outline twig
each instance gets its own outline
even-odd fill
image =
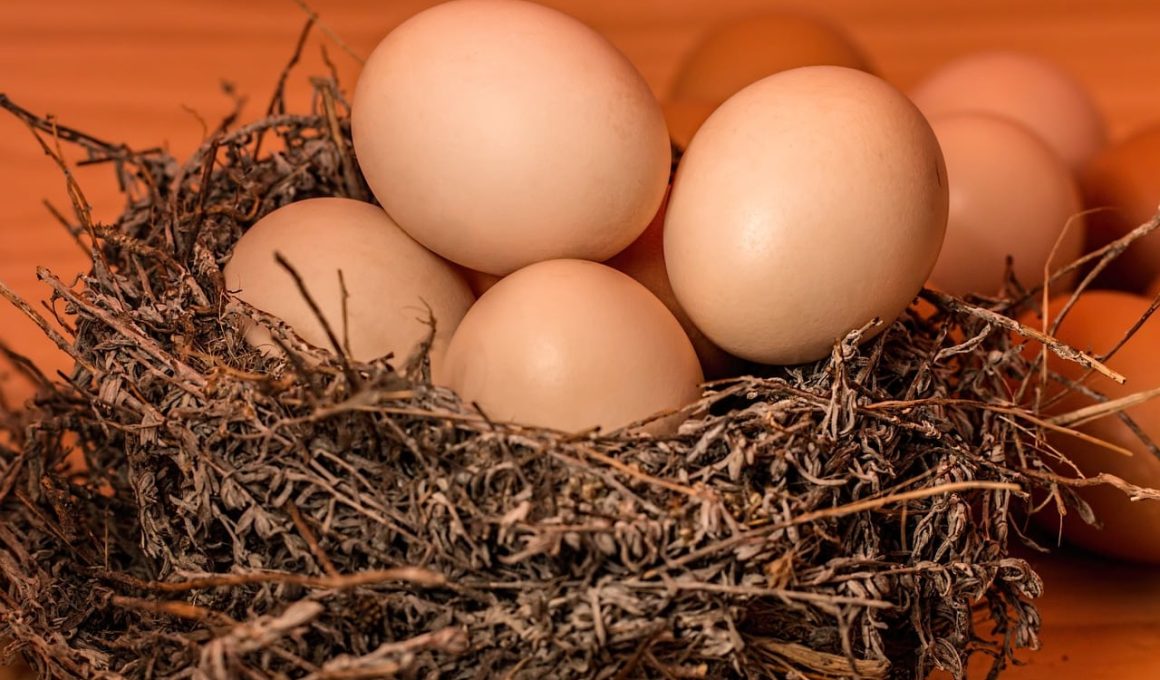
[[[398,581],[429,588],[441,587],[447,584],[446,578],[436,572],[416,567],[402,567],[393,569],[375,570],[340,576],[315,577],[285,572],[248,572],[210,575],[191,578],[181,581],[143,581],[123,574],[103,573],[102,577],[136,588],[158,592],[183,592],[202,589],[224,587],[235,587],[252,584],[271,583],[283,583],[318,589],[339,590]]]
[[[311,551],[327,575],[332,578],[341,578],[334,565],[318,543],[317,539],[302,515],[296,504],[287,500],[286,506],[288,513],[299,532],[307,543]]]
[[[323,328],[333,351],[338,355],[345,377],[356,393],[362,385],[362,381],[351,364],[350,359],[344,350],[344,345],[338,338],[326,317],[308,289],[304,280],[294,266],[279,252],[274,252],[275,260],[292,278],[299,293]]]
[[[310,19],[317,22],[321,30],[338,46],[352,58],[360,64],[365,64],[365,59],[350,47],[328,24],[321,20],[318,14],[309,6],[305,0],[293,0],[294,3],[305,12]]]
[[[113,605],[121,608],[163,614],[187,620],[211,624],[219,626],[229,626],[236,625],[237,621],[222,613],[185,602],[177,601],[155,601],[118,595],[114,595],[109,599]]]
[[[922,289],[921,297],[956,312],[971,315],[999,327],[1037,341],[1044,345],[1061,358],[1091,369],[1122,385],[1126,380],[1124,376],[1110,369],[1093,357],[1081,351],[1076,350],[1043,333],[1006,316],[965,302],[940,292],[929,289]]]

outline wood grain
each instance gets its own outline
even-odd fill
[[[22,105],[102,137],[140,147],[164,144],[181,158],[203,139],[205,125],[214,125],[234,104],[220,89],[226,79],[247,99],[246,115],[261,113],[306,17],[291,0],[216,0],[155,2],[148,0],[0,0],[0,90]],[[1116,138],[1160,118],[1160,40],[1160,4],[1153,0],[1025,0],[1015,3],[1004,0],[833,0],[798,4],[833,18],[867,49],[882,76],[905,89],[948,59],[971,50],[1000,47],[1020,49],[1052,58],[1074,73],[1092,91]],[[1109,564],[1091,558],[1066,556],[1035,559],[1046,575],[1043,650],[1006,677],[1021,680],[1099,679],[1142,680],[1160,677],[1160,574],[1156,569]],[[35,281],[34,266],[45,265],[62,276],[82,269],[84,259],[41,204],[67,205],[60,175],[19,122],[0,115],[0,279],[30,299],[41,299],[45,290]],[[636,64],[660,97],[664,95],[683,55],[713,22],[770,9],[766,0],[600,0],[552,0],[545,3],[566,10],[605,33]],[[427,0],[313,0],[326,25],[364,56],[393,25],[431,3]],[[0,307],[0,339],[22,350],[48,371],[66,368],[66,362],[26,321],[5,305]],[[77,172],[98,218],[111,219],[121,204],[107,169],[86,167]],[[328,48],[348,88],[358,72],[358,61],[330,43]],[[321,73],[323,68],[317,39],[308,50],[299,74]],[[301,79],[290,86],[291,100],[301,103],[307,92]],[[27,387],[9,384],[6,393],[17,401],[28,395]]]

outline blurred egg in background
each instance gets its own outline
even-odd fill
[[[1088,164],[1081,176],[1090,229],[1088,248],[1094,249],[1126,235],[1134,228],[1148,221],[1160,211],[1160,122],[1135,133],[1107,147]],[[1128,290],[1141,291],[1160,276],[1160,233],[1154,233],[1135,243],[1111,264],[1103,282],[1107,285]]]
[[[775,73],[804,66],[825,65],[841,66],[871,71],[867,57],[836,25],[820,17],[798,12],[779,12],[747,17],[723,23],[709,30],[708,34],[685,58],[670,93],[670,99],[720,103],[750,84]]]
[[[783,71],[804,66],[829,65],[872,71],[864,51],[852,41],[838,25],[820,16],[799,11],[782,11],[747,16],[722,22],[709,28],[706,34],[682,60],[664,106],[672,139],[678,148],[684,149],[695,132],[718,105],[747,86],[767,76]]]
[[[1097,107],[1087,92],[1077,80],[1056,64],[1040,57],[1011,51],[992,51],[968,54],[945,64],[911,91],[912,98],[927,116],[933,118],[944,114],[966,112],[989,113],[1015,120],[1040,137],[1074,170],[1081,167],[1105,145],[1107,137],[1105,124]]]
[[[931,123],[945,158],[949,193],[949,212],[946,238],[930,282],[939,289],[959,296],[969,293],[998,294],[1003,286],[1007,257],[1013,258],[1013,274],[1025,288],[1042,282],[1049,256],[1054,248],[1053,270],[1074,261],[1082,252],[1084,237],[1079,192],[1071,171],[1047,145],[1018,123],[989,114],[959,113],[932,117]],[[1053,284],[1056,289],[1066,288],[1074,278],[1074,274]]]
[[[1123,491],[1107,486],[1094,486],[1075,490],[1091,507],[1103,527],[1094,527],[1082,521],[1074,510],[1062,519],[1064,540],[1087,549],[1130,560],[1160,563],[1160,503],[1149,501],[1133,502]],[[1084,477],[1107,473],[1139,486],[1160,488],[1160,459],[1144,445],[1128,425],[1114,413],[1074,425],[1079,431],[1132,452],[1131,457],[1068,434],[1052,433],[1046,438],[1050,445],[1069,458]],[[1099,356],[1113,349],[1147,310],[1151,301],[1138,295],[1116,291],[1094,291],[1083,293],[1061,322],[1056,337],[1071,346]],[[1047,352],[1047,367],[1069,380],[1076,381],[1112,400],[1160,387],[1160,323],[1150,319],[1106,363],[1108,367],[1125,375],[1129,381],[1122,385]],[[1046,415],[1056,417],[1100,402],[1053,381],[1048,384],[1042,395]],[[1160,442],[1160,400],[1152,399],[1124,410],[1154,443]],[[1059,516],[1049,510],[1035,516],[1045,530],[1053,534],[1059,529]],[[1054,297],[1048,308],[1048,320],[1054,320],[1071,297],[1066,294]],[[1077,477],[1075,468],[1060,462],[1055,471],[1066,477]],[[1042,320],[1030,313],[1021,320],[1034,328],[1042,328]],[[1030,342],[1028,352],[1038,352],[1041,346]]]

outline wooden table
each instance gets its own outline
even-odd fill
[[[248,99],[247,116],[260,115],[306,17],[293,0],[167,0],[0,0],[0,91],[34,111],[55,113],[63,122],[107,139],[142,147],[164,144],[182,158],[203,139],[205,125],[214,125],[234,104],[220,86],[227,79]],[[811,3],[799,2],[839,21],[866,48],[883,76],[905,89],[946,59],[973,49],[1007,47],[1043,54],[1071,70],[1092,92],[1117,138],[1151,121],[1160,121],[1160,3],[1155,0],[937,0],[833,0]],[[1075,556],[1036,559],[1046,577],[1048,594],[1041,600],[1045,622],[1042,651],[1006,677],[1017,679],[1151,680],[1160,676],[1160,570],[1109,564]],[[67,204],[60,175],[19,122],[0,115],[0,278],[24,297],[39,300],[45,291],[34,278],[37,264],[64,275],[81,270],[86,262],[41,203],[44,198],[61,207]],[[547,4],[564,9],[602,31],[634,61],[660,96],[664,95],[681,57],[712,22],[770,8],[765,0],[550,0]],[[358,54],[366,55],[382,34],[431,0],[313,0],[325,24]],[[20,349],[49,371],[66,367],[65,359],[29,323],[5,305],[0,305],[0,339]],[[121,204],[107,169],[87,168],[77,173],[98,218],[111,219]],[[330,52],[348,89],[358,71],[358,61],[330,42]],[[308,49],[299,74],[323,73],[317,40]],[[291,82],[290,101],[302,104],[305,78]],[[27,397],[27,387],[11,383],[4,388],[12,400]]]

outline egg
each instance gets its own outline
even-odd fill
[[[432,315],[437,327],[430,360],[436,364],[452,333],[474,300],[468,285],[452,266],[415,242],[380,209],[368,203],[344,198],[313,198],[292,203],[271,212],[248,229],[237,242],[224,269],[226,286],[237,298],[284,321],[305,341],[321,348],[332,349],[322,324],[299,292],[290,274],[274,260],[279,252],[299,274],[334,333],[349,344],[351,357],[365,362],[392,353],[401,363],[431,331],[427,321]],[[267,328],[254,324],[246,330],[246,340],[262,350],[277,351]],[[348,297],[344,324],[341,274]]]
[[[1104,528],[1088,526],[1072,511],[1063,520],[1063,538],[1076,545],[1111,556],[1160,564],[1160,502],[1133,502],[1120,490],[1100,486],[1077,489],[1080,496],[1087,501]],[[1137,485],[1152,488],[1160,487],[1160,459],[1150,452],[1121,419],[1112,414],[1075,427],[1080,431],[1133,452],[1131,458],[1069,435],[1048,432],[1047,442],[1073,462],[1086,477],[1105,472]],[[1092,291],[1083,293],[1063,321],[1055,336],[1068,345],[1099,355],[1113,348],[1150,305],[1150,300],[1137,295],[1115,291]],[[1097,374],[1090,375],[1083,384],[1113,400],[1160,387],[1160,356],[1155,352],[1160,343],[1160,320],[1150,319],[1106,364],[1128,378],[1123,386]],[[1125,410],[1153,442],[1160,442],[1160,400],[1153,399]],[[1074,391],[1047,409],[1046,416],[1069,413],[1097,402]],[[1048,353],[1048,367],[1072,381],[1082,378],[1086,369]],[[1035,515],[1048,531],[1057,532],[1059,517],[1050,512]],[[1060,295],[1049,304],[1049,318],[1054,319],[1070,295]],[[1044,397],[1051,398],[1066,388],[1056,383],[1049,383]],[[1022,321],[1039,329],[1042,321],[1029,314]],[[1055,465],[1064,476],[1076,476],[1067,465]]]
[[[1086,205],[1092,212],[1088,218],[1090,226],[1089,247],[1095,249],[1125,235],[1138,226],[1148,221],[1160,211],[1160,124],[1144,129],[1109,147],[1093,159],[1080,176]],[[1135,243],[1110,264],[1107,280],[1109,285],[1139,291],[1152,280],[1160,275],[1160,234],[1155,233]]]
[[[1007,256],[1012,256],[1015,278],[1025,287],[1043,282],[1045,266],[1058,240],[1059,244],[1050,268],[1056,270],[1078,258],[1083,251],[1084,234],[1078,186],[1069,168],[1040,139],[1013,121],[986,114],[961,113],[933,118],[931,123],[945,159],[949,189],[949,215],[945,242],[930,280],[935,287],[956,295],[970,293],[995,294],[1002,288]],[[1051,283],[1053,289],[1060,290],[1069,286],[1074,276]]]
[[[463,320],[450,342],[439,382],[455,390],[466,402],[477,403],[491,419],[579,432],[596,426],[612,430],[662,411],[680,408],[698,399],[702,374],[692,345],[671,312],[639,282],[609,266],[588,261],[567,259],[535,263],[504,278],[480,298]],[[672,416],[653,423],[652,432],[668,432],[678,424]]]
[[[995,51],[967,55],[948,63],[913,90],[912,98],[928,117],[961,112],[989,113],[1012,119],[1042,138],[1073,171],[1077,170],[1107,142],[1105,124],[1094,102],[1078,81],[1055,64],[1034,56],[1013,52]]]
[[[670,284],[663,253],[663,227],[667,199],[644,233],[625,250],[605,263],[610,266],[627,274],[643,285],[663,303],[679,322],[691,341],[700,361],[704,374],[710,378],[723,378],[739,374],[744,366],[743,362],[715,345],[696,327],[677,301]]]
[[[670,173],[671,149],[661,108],[640,73],[605,38],[573,18],[552,9],[520,0],[454,0],[423,11],[397,27],[373,51],[359,77],[352,104],[352,135],[359,164],[379,203],[414,239],[446,258],[480,272],[502,275],[534,262],[555,258],[607,259],[627,246],[644,230],[660,204]]]
[[[944,164],[935,136],[926,120],[906,97],[876,76],[843,67],[815,66],[781,72],[743,89],[714,112],[693,138],[677,171],[664,226],[664,255],[673,292],[695,325],[720,348],[742,358],[769,364],[796,364],[826,357],[836,340],[878,318],[877,333],[897,317],[915,297],[935,264],[946,226],[948,193]]]
[[[822,18],[803,13],[782,12],[744,18],[725,23],[715,28],[689,53],[679,70],[670,95],[670,99],[696,101],[718,104],[747,86],[771,74],[803,66],[822,65],[841,66],[869,71],[870,67],[864,54],[842,31]]]

